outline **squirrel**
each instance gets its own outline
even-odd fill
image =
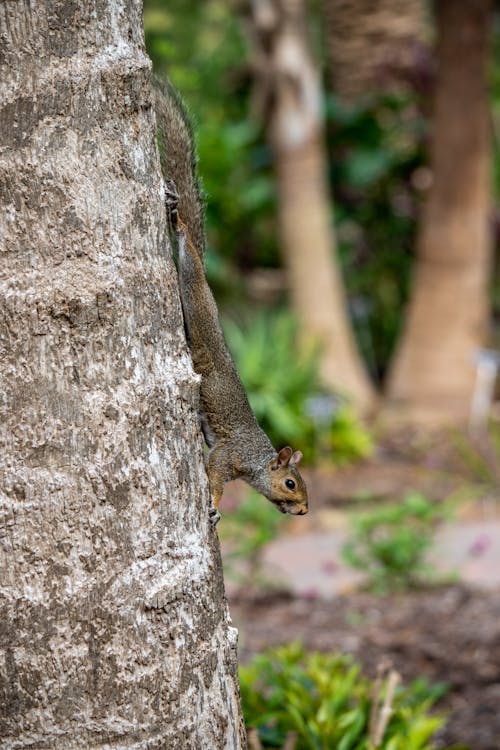
[[[204,263],[205,240],[203,199],[197,174],[194,141],[189,118],[180,96],[169,82],[154,82],[155,109],[162,147],[161,162],[166,188],[166,203],[171,225],[177,240],[179,286],[186,333],[195,372],[201,376],[200,395],[202,429],[209,451],[206,465],[213,505],[211,516],[213,524],[220,520],[218,510],[225,482],[237,478],[242,479],[272,502],[283,513],[302,515],[308,512],[308,498],[306,486],[297,468],[303,454],[287,446],[276,452],[268,437],[260,427],[252,410],[232,357],[227,347],[221,327],[216,302],[206,279]]]

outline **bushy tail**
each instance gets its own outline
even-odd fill
[[[201,259],[204,260],[205,245],[204,200],[197,172],[197,160],[192,126],[186,107],[179,94],[168,80],[162,80],[155,76],[153,80],[154,106],[156,114],[162,173],[165,180],[172,180],[175,184],[179,196],[178,211],[179,215],[188,228],[190,237]]]

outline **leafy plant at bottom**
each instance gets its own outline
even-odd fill
[[[428,577],[431,571],[425,561],[425,554],[432,543],[436,522],[446,516],[443,508],[428,501],[421,493],[411,492],[399,504],[382,507],[356,517],[353,521],[353,535],[343,547],[343,556],[348,564],[368,574],[368,587],[381,593],[392,590],[412,587]]]
[[[249,665],[240,668],[240,677],[243,711],[247,728],[257,728],[262,747],[281,749],[292,732],[296,737],[295,750],[374,750],[371,727],[372,703],[384,700],[388,684],[382,680],[379,691],[372,681],[363,676],[358,665],[349,657],[335,653],[326,654],[314,653],[307,654],[301,645],[296,643],[268,651],[255,657]],[[432,736],[444,723],[443,716],[429,715],[429,709],[447,689],[441,685],[431,686],[421,679],[409,686],[396,688],[391,705],[391,714],[377,747],[381,750],[432,750]]]

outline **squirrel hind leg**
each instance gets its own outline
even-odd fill
[[[213,527],[217,525],[221,517],[219,510],[219,506],[223,491],[223,483],[215,489],[212,488],[212,484],[210,481],[210,495],[209,518],[210,522]]]
[[[218,509],[223,492],[225,482],[233,477],[227,463],[227,448],[220,440],[211,451],[208,458],[207,471],[212,499],[213,505],[217,511]]]

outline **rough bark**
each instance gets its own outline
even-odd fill
[[[329,75],[331,88],[346,100],[369,94],[375,90],[387,90],[399,87],[405,81],[419,75],[419,70],[425,57],[426,21],[426,4],[421,0],[323,0],[326,25],[326,37],[329,59]]]
[[[475,376],[474,358],[485,339],[488,320],[488,281],[490,266],[491,242],[489,223],[490,203],[490,134],[487,91],[487,68],[491,2],[487,0],[439,0],[436,6],[438,31],[437,56],[438,67],[433,124],[431,162],[433,181],[421,221],[417,246],[417,263],[411,298],[401,342],[388,381],[389,408],[416,422],[460,422],[467,418],[470,409]]]
[[[2,748],[211,748],[244,747],[236,672],[236,636],[227,611],[217,538],[208,521],[208,490],[197,418],[198,383],[187,354],[174,269],[168,244],[150,89],[150,62],[144,54],[140,0],[108,0],[30,3],[14,0],[0,5],[1,72],[0,235],[0,452],[0,744]]]
[[[274,152],[278,187],[279,224],[284,262],[288,274],[291,298],[304,332],[319,339],[323,347],[322,373],[325,383],[350,395],[361,411],[368,411],[373,404],[374,391],[357,350],[348,315],[346,297],[336,255],[335,236],[332,220],[332,204],[327,185],[325,173],[327,158],[323,141],[319,77],[308,49],[302,0],[253,0],[252,5],[251,29],[255,47],[256,105],[268,124],[270,141]]]

